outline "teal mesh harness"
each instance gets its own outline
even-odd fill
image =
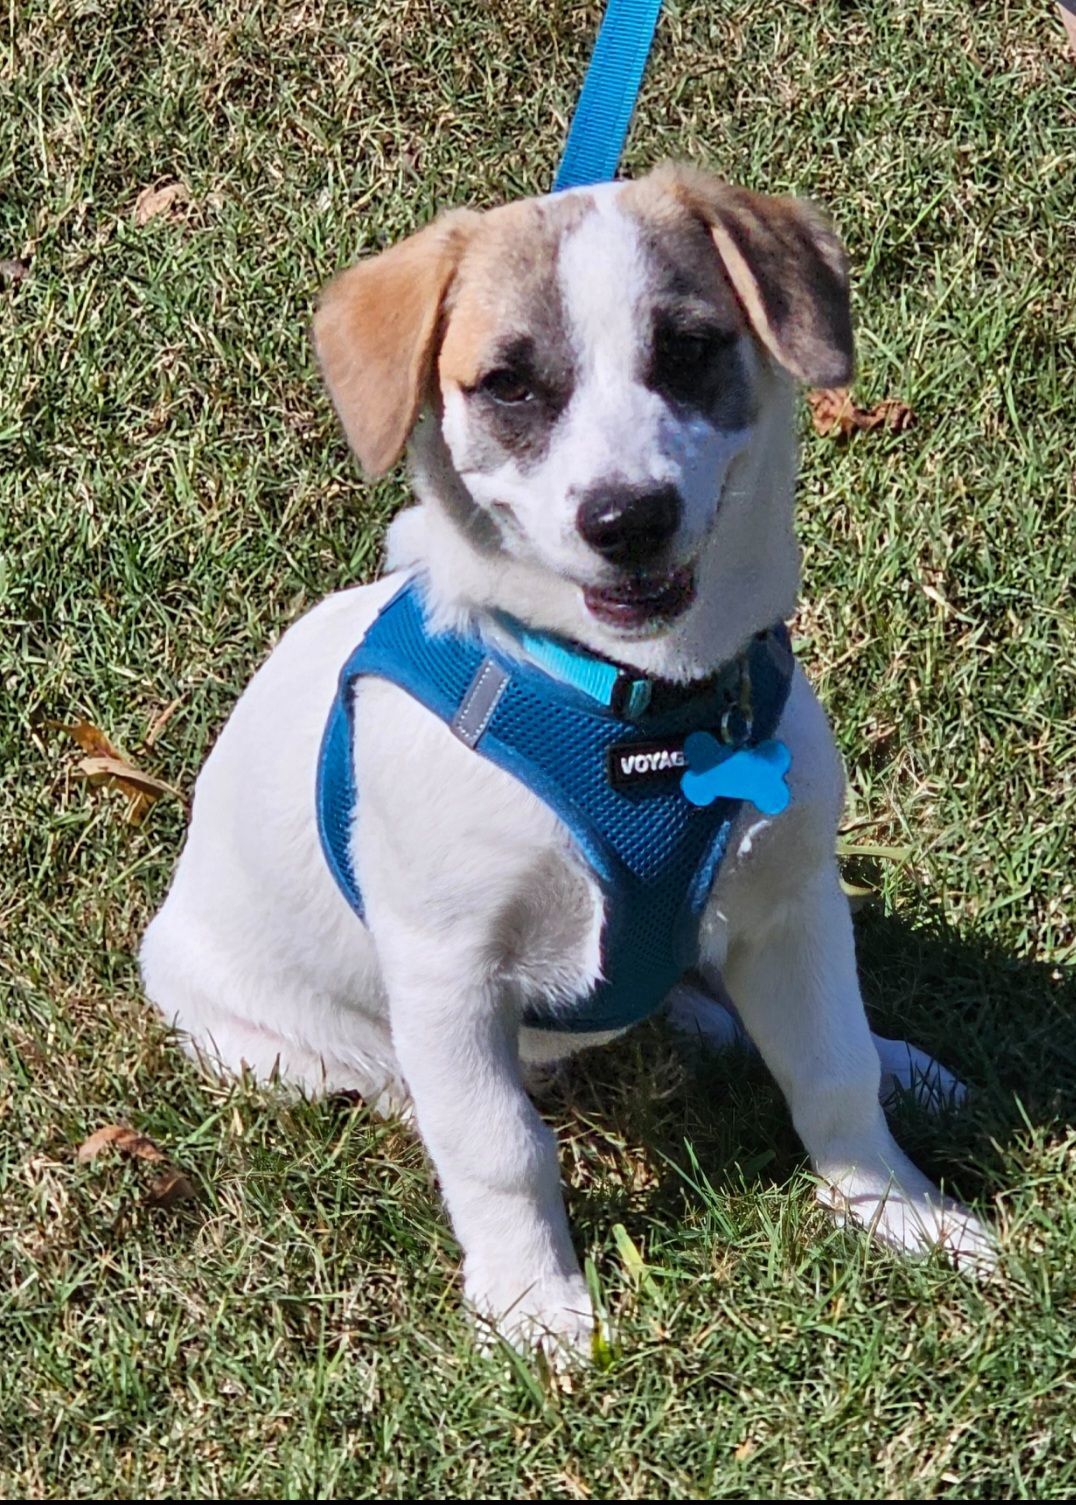
[[[605,893],[601,980],[568,1010],[533,1008],[524,1018],[529,1027],[586,1032],[622,1029],[650,1015],[697,957],[699,922],[744,798],[685,795],[696,750],[703,753],[695,784],[741,762],[787,756],[782,744],[771,742],[789,692],[793,663],[788,632],[782,623],[754,637],[742,655],[702,685],[686,689],[638,679],[570,646],[522,634],[527,656],[518,658],[474,636],[432,632],[427,625],[420,579],[409,579],[389,601],[343,666],[321,746],[317,780],[318,826],[325,858],[345,898],[359,916],[365,911],[352,861],[351,840],[358,800],[353,759],[355,686],[363,675],[377,676],[402,688],[446,723],[467,746],[509,772],[547,804],[565,823]],[[536,648],[544,645],[545,669],[533,661]]]

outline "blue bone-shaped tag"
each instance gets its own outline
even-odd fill
[[[688,766],[681,778],[681,790],[689,802],[697,806],[707,806],[720,797],[750,801],[763,815],[773,816],[781,813],[789,803],[790,793],[785,777],[791,763],[791,756],[784,742],[769,740],[753,748],[743,748],[730,752],[709,733],[701,731],[689,735],[684,742],[684,754]]]

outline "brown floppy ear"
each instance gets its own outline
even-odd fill
[[[402,243],[343,272],[326,287],[313,321],[313,338],[321,370],[348,439],[366,473],[377,477],[396,462],[430,392],[444,297],[478,214],[458,210],[443,216]]]
[[[855,361],[846,256],[839,240],[823,216],[811,204],[791,197],[774,197],[733,187],[703,173],[678,167],[664,170],[675,193],[706,221],[731,284],[758,339],[782,366],[803,382],[816,387],[840,387],[850,382]]]

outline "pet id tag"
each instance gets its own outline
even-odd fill
[[[749,801],[762,815],[773,816],[779,814],[788,806],[790,795],[786,775],[791,763],[791,753],[782,741],[768,740],[753,748],[742,748],[730,751],[708,732],[700,731],[689,735],[684,742],[684,756],[687,767],[680,780],[680,787],[687,800],[695,806],[704,807],[721,797]]]

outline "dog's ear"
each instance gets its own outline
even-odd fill
[[[313,338],[321,370],[348,439],[365,472],[376,477],[390,468],[400,455],[431,388],[444,300],[464,247],[480,215],[467,211],[452,211],[389,250],[361,262],[339,275],[323,292],[313,323]]]
[[[800,380],[815,387],[841,387],[850,381],[855,363],[847,265],[843,246],[824,217],[810,203],[790,197],[774,197],[730,186],[703,172],[676,166],[657,170],[667,185],[708,226],[727,275],[756,336],[782,366]]]

